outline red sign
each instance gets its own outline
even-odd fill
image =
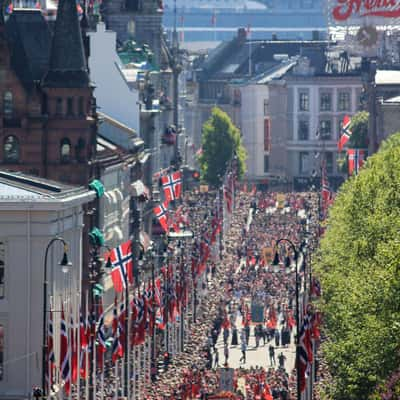
[[[333,18],[337,21],[345,21],[352,18],[369,17],[374,17],[395,18],[400,17],[400,0],[336,0],[336,5],[332,9]]]

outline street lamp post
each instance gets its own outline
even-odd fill
[[[46,328],[47,324],[47,291],[48,287],[47,274],[47,262],[48,254],[49,250],[53,243],[58,241],[64,244],[64,250],[63,257],[59,264],[61,267],[63,272],[68,272],[64,269],[72,265],[69,261],[67,255],[68,247],[67,243],[63,238],[59,237],[55,237],[48,243],[45,251],[44,266],[43,294],[43,328],[42,351],[42,396],[46,398],[46,386],[47,364],[46,357],[48,349],[47,342]]]
[[[294,254],[295,264],[295,287],[296,309],[296,342],[295,340],[296,348],[296,356],[295,360],[296,366],[297,390],[297,400],[301,400],[300,377],[298,366],[299,360],[299,326],[300,322],[299,305],[299,294],[298,271],[298,262],[300,253],[304,255],[301,249],[297,249],[291,240],[284,238],[279,238],[275,245],[276,250],[272,266],[279,266],[279,255],[277,249],[281,242],[287,242],[290,246]],[[286,259],[290,262],[289,258]],[[290,265],[285,266],[291,266]]]

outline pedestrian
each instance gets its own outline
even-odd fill
[[[214,368],[220,367],[219,366],[219,354],[218,349],[215,349],[214,354]]]
[[[279,364],[279,368],[284,370],[285,369],[284,364],[285,366],[286,356],[282,353],[284,352],[281,352],[278,357]]]
[[[280,341],[280,334],[278,329],[275,329],[274,338],[275,336],[275,346],[278,347],[279,347]]]
[[[247,347],[249,343],[250,331],[250,326],[247,324],[244,329],[245,329],[246,343]]]
[[[240,362],[243,362],[244,365],[246,362],[246,353],[247,347],[246,342],[242,342],[241,345],[241,351],[242,355],[240,359]]]
[[[269,347],[269,352],[270,364],[271,366],[276,364],[275,357],[275,349],[273,345],[271,344]]]
[[[228,345],[224,345],[224,353],[225,361],[225,365],[228,365],[229,352]]]
[[[232,335],[231,342],[231,346],[235,346],[238,345],[238,334],[236,326],[233,326],[232,329]]]
[[[224,345],[227,345],[229,336],[229,328],[225,327],[223,331],[223,337]]]

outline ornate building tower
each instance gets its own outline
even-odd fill
[[[0,168],[21,171],[52,179],[75,184],[86,184],[90,174],[89,162],[95,153],[95,121],[92,117],[92,90],[89,80],[75,0],[60,0],[53,38],[51,38],[49,28],[40,11],[31,9],[15,10],[4,24],[0,17],[0,54],[0,97]]]
[[[159,0],[103,0],[102,7],[102,15],[108,29],[117,32],[117,39],[121,42],[131,39],[135,40],[139,45],[145,44],[149,45],[154,54],[154,63],[160,67],[161,51],[162,23],[162,2]]]

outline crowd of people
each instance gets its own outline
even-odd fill
[[[231,218],[229,230],[224,234],[224,245],[220,260],[212,259],[207,271],[207,296],[200,302],[196,324],[190,324],[189,340],[184,352],[178,354],[171,361],[168,368],[147,391],[146,398],[159,400],[172,399],[207,398],[219,390],[221,368],[234,366],[233,390],[237,399],[277,399],[288,400],[296,398],[296,381],[293,361],[289,364],[283,350],[294,342],[296,284],[292,266],[284,265],[288,256],[294,264],[293,250],[286,240],[276,247],[279,238],[289,239],[298,249],[305,239],[305,225],[307,218],[312,218],[316,199],[310,193],[293,193],[286,195],[274,193],[258,193],[254,196],[248,193],[237,193],[236,198],[236,208]],[[264,347],[264,359],[257,365],[249,365],[246,358],[249,340],[254,335],[255,347]],[[252,307],[256,303],[265,311],[256,324],[252,319]],[[279,251],[281,262],[277,271],[271,266],[274,248]],[[240,366],[235,368],[235,360],[231,361],[230,352],[237,348],[241,350]],[[201,219],[203,213],[196,213],[200,206],[197,202],[191,214],[192,223],[196,223],[196,215]],[[224,350],[220,355],[218,342]]]

